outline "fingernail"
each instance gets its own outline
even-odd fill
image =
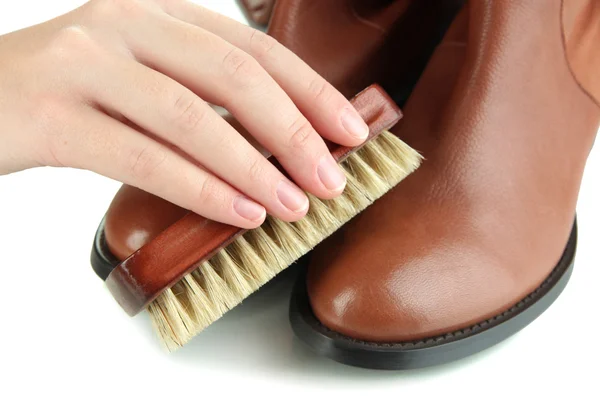
[[[285,207],[293,212],[298,213],[302,212],[308,209],[309,201],[306,195],[298,188],[290,183],[286,181],[281,181],[277,189],[277,194],[280,201]]]
[[[244,196],[238,196],[234,202],[234,208],[237,213],[243,218],[254,222],[261,221],[265,218],[266,214],[265,208]]]
[[[329,190],[333,192],[341,192],[344,188],[346,184],[346,178],[344,174],[331,155],[325,155],[322,159],[318,167],[318,174],[321,181],[325,187]]]
[[[365,122],[360,116],[357,111],[353,109],[348,108],[343,111],[342,117],[342,124],[347,131],[350,135],[363,140],[367,138],[369,133],[369,127]]]

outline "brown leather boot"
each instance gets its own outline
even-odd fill
[[[401,103],[413,87],[433,50],[464,0],[436,0],[424,5],[421,1],[409,0],[287,0],[277,2],[269,29],[270,34],[296,53],[349,97],[374,82],[381,83],[389,93],[395,94],[395,101]],[[104,280],[115,266],[158,235],[188,212],[180,207],[131,186],[124,185],[116,195],[97,233],[92,251],[91,261],[95,271]],[[232,118],[227,119],[239,132],[245,130]]]
[[[273,12],[273,18],[269,27],[269,33],[294,52],[349,98],[372,83],[378,83],[389,93],[395,94],[395,102],[402,105],[425,67],[432,52],[465,0],[434,0],[425,2],[412,0],[287,0],[277,2]]]
[[[596,135],[600,118],[600,47],[600,3],[595,0],[559,1],[477,0],[470,3],[450,28],[405,107],[405,117],[395,130],[398,135],[415,149],[421,150],[426,160],[421,168],[314,251],[306,280],[299,281],[292,300],[290,316],[296,334],[320,354],[351,365],[385,369],[407,369],[446,363],[480,351],[509,337],[540,315],[562,291],[571,273],[576,244],[575,207],[585,162]]]

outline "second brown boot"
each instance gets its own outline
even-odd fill
[[[351,365],[385,369],[406,369],[440,364],[473,354],[504,340],[534,320],[554,301],[566,284],[572,270],[576,244],[575,208],[584,166],[598,130],[600,89],[596,73],[600,67],[597,45],[600,41],[600,8],[595,0],[501,1],[473,1],[462,12],[435,53],[405,108],[405,120],[396,128],[397,134],[426,157],[423,167],[314,251],[306,279],[299,280],[291,305],[290,317],[296,334],[320,354]]]

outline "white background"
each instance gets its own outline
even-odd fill
[[[144,314],[131,320],[117,305],[89,265],[89,254],[96,227],[118,187],[118,183],[85,171],[38,169],[0,178],[0,257],[2,264],[0,299],[0,399],[37,398],[192,398],[309,398],[320,395],[343,396],[348,399],[375,396],[403,399],[422,398],[526,398],[600,398],[599,372],[598,306],[600,302],[600,274],[598,248],[600,195],[597,189],[600,173],[600,154],[596,148],[589,160],[578,206],[580,241],[575,272],[564,293],[548,311],[522,332],[492,349],[465,360],[444,366],[409,372],[370,371],[344,366],[316,356],[294,337],[289,326],[287,312],[289,291],[295,271],[289,271],[215,324],[180,351],[170,355],[164,352],[153,335],[149,321]],[[46,20],[81,5],[84,0],[0,0],[0,34]],[[206,0],[198,2],[241,20],[245,19],[233,0]]]

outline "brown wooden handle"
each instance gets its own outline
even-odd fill
[[[113,296],[125,311],[132,316],[137,314],[164,291],[172,286],[197,267],[199,263],[209,259],[224,247],[228,245],[238,236],[244,234],[246,230],[210,220],[190,212],[116,267],[107,278],[106,283]],[[367,142],[383,131],[390,128],[398,122],[402,116],[401,110],[379,85],[372,85],[356,96],[351,102],[369,126],[370,132]],[[340,162],[363,146],[352,148],[336,145],[330,149],[336,161]]]

